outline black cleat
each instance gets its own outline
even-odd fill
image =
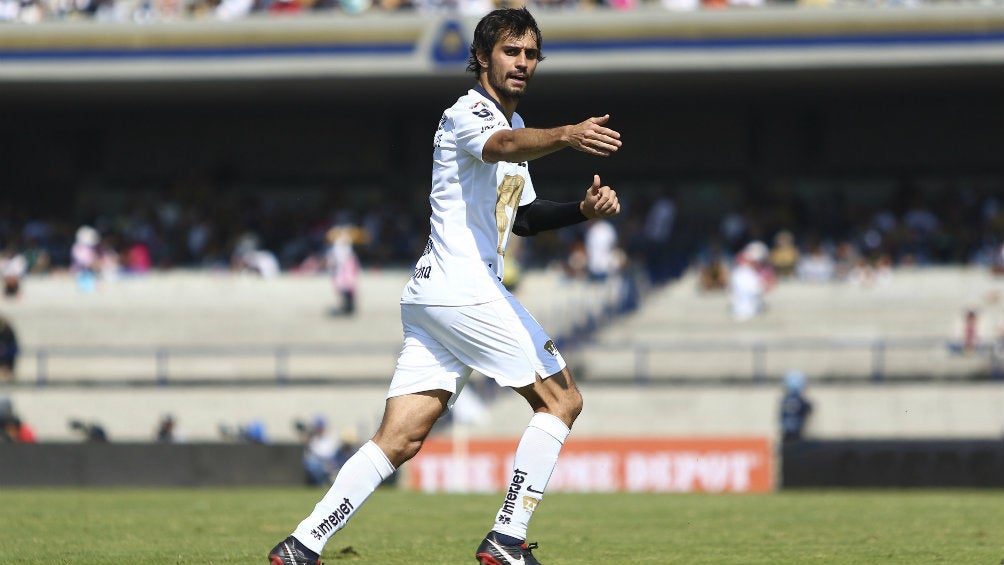
[[[542,565],[532,556],[531,550],[538,548],[536,543],[516,545],[503,545],[497,538],[497,534],[492,530],[476,550],[476,558],[481,565]]]
[[[317,559],[312,559],[306,556],[297,546],[294,538],[290,536],[278,544],[269,552],[268,557],[270,565],[324,565]]]

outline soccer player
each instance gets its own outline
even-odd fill
[[[502,284],[505,252],[510,233],[526,236],[596,218],[608,218],[620,212],[616,193],[595,174],[581,201],[558,203],[538,198],[526,162],[569,147],[596,156],[609,156],[621,147],[620,133],[606,127],[609,116],[590,118],[578,124],[545,129],[526,128],[515,109],[541,59],[541,32],[526,8],[494,10],[479,21],[474,34],[468,68],[477,78],[477,84],[444,112],[434,137],[430,239],[402,293],[401,308],[404,342],[387,397],[382,423],[374,436],[347,461],[311,514],[268,554],[272,565],[314,564],[329,538],[344,526],[378,485],[418,452],[437,419],[448,410],[474,369],[524,397],[534,412],[516,450],[510,484],[491,530],[476,551],[476,559],[483,565],[538,564],[526,542],[527,525],[543,495],[562,446],[582,408],[582,398],[564,360],[547,334]]]

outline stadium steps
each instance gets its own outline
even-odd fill
[[[730,318],[728,293],[700,291],[694,273],[649,295],[643,309],[598,328],[592,343],[576,353],[584,377],[602,380],[627,379],[625,367],[637,367],[643,351],[645,372],[652,378],[684,379],[734,376],[747,379],[756,371],[776,380],[788,369],[797,368],[816,378],[870,378],[875,370],[873,343],[889,343],[883,352],[882,373],[894,376],[965,377],[984,374],[991,370],[989,354],[959,355],[947,346],[961,338],[963,314],[970,308],[980,312],[979,335],[989,341],[1000,332],[999,282],[984,269],[968,268],[897,269],[889,281],[868,287],[845,283],[812,284],[798,281],[781,281],[767,296],[768,311],[754,320],[738,323]],[[768,354],[758,358],[753,346],[766,345]],[[731,348],[712,344],[734,344]]]
[[[22,380],[35,381],[41,374],[47,384],[116,383],[190,382],[203,380],[269,382],[278,378],[301,382],[330,380],[359,381],[378,378],[382,383],[391,375],[402,338],[398,297],[410,272],[399,270],[365,270],[361,275],[355,316],[335,315],[339,302],[327,276],[286,274],[273,280],[234,273],[174,271],[100,282],[95,293],[80,292],[69,274],[27,278],[20,299],[5,303],[3,312],[13,323],[24,351],[17,370]],[[567,280],[554,272],[526,272],[516,293],[555,337],[579,331],[599,315],[606,287]]]

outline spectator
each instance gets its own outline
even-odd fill
[[[830,282],[834,277],[836,268],[836,264],[834,260],[821,244],[815,243],[806,255],[802,256],[798,261],[796,271],[798,279],[807,282]]]
[[[994,249],[991,261],[991,272],[996,275],[1004,275],[1004,244],[1001,244]]]
[[[90,423],[86,423],[80,420],[73,419],[68,423],[69,427],[74,431],[82,434],[84,441],[90,443],[104,443],[108,442],[108,437],[102,425],[96,422]]]
[[[354,244],[361,238],[360,231],[353,226],[335,226],[328,231],[326,238],[329,245],[326,257],[327,266],[331,274],[335,292],[340,296],[341,301],[340,314],[350,316],[355,313],[355,298],[357,293],[360,270],[359,260],[354,250]]]
[[[124,261],[124,268],[128,273],[135,274],[143,274],[148,272],[152,267],[152,260],[150,251],[148,245],[144,242],[140,240],[135,240],[130,243],[126,249]]]
[[[964,334],[964,345],[966,352],[975,352],[979,347],[980,341],[978,333],[978,325],[977,312],[974,310],[968,310],[965,315],[963,332]]]
[[[838,280],[847,280],[853,270],[857,265],[860,260],[860,254],[856,246],[850,240],[844,240],[838,244],[835,252],[834,263],[834,278]]]
[[[0,275],[3,281],[3,294],[5,298],[13,299],[19,296],[21,281],[26,274],[28,269],[28,262],[25,256],[17,251],[13,246],[9,246],[0,253]]]
[[[177,442],[177,438],[175,430],[175,420],[171,414],[166,414],[160,419],[155,435],[156,441],[159,443],[173,443]]]
[[[23,249],[22,254],[25,258],[27,262],[26,268],[28,274],[44,274],[49,272],[51,265],[51,256],[47,249],[35,238],[27,238],[27,246]],[[27,225],[25,230],[27,232]]]
[[[96,279],[99,266],[99,255],[98,248],[100,237],[96,229],[85,225],[78,228],[71,250],[72,265],[71,269],[74,274],[77,287],[81,292],[90,293],[96,291]]]
[[[237,426],[236,429],[226,424],[220,424],[219,429],[220,435],[226,440],[237,443],[266,444],[269,442],[264,423],[259,420],[253,420],[245,426]]]
[[[701,291],[708,292],[712,292],[723,291],[729,287],[730,271],[728,261],[722,252],[718,244],[715,242],[698,262],[699,278],[699,287]]]
[[[115,244],[115,238],[111,237],[102,238],[98,247],[97,264],[97,271],[102,281],[115,281],[120,278],[122,267],[120,256]]]
[[[665,282],[670,279],[673,274],[672,256],[670,246],[670,239],[676,219],[676,204],[669,195],[664,193],[657,198],[646,213],[643,229],[645,261],[651,283],[657,285]]]
[[[232,254],[232,265],[235,270],[242,272],[258,274],[263,278],[273,278],[279,275],[280,267],[277,259],[271,251],[260,248],[259,238],[255,233],[247,232],[240,236]]]
[[[2,427],[2,433],[0,433],[0,443],[8,442],[11,443],[36,443],[37,441],[34,430],[17,416],[13,414],[7,414],[0,417],[0,427]]]
[[[795,238],[791,231],[783,230],[776,234],[774,240],[774,247],[771,249],[769,258],[770,263],[778,278],[787,278],[795,274],[795,270],[800,258],[800,253],[798,248],[795,244]]]
[[[730,274],[729,286],[731,294],[731,309],[733,317],[736,321],[748,321],[763,312],[765,308],[764,296],[772,285],[772,279],[765,265],[768,257],[768,250],[766,245],[759,241],[753,241],[746,245],[741,252],[737,255],[735,265]]]
[[[780,419],[782,438],[785,443],[802,440],[807,421],[813,410],[813,404],[804,396],[805,376],[801,371],[791,370],[786,373],[784,381],[785,391],[781,404]]]
[[[305,441],[304,456],[303,462],[308,484],[316,486],[330,486],[333,477],[345,462],[358,448],[358,435],[351,429],[344,431],[337,440],[329,433],[329,429],[324,418],[318,415],[311,425],[300,422],[296,422],[296,427]]]
[[[215,9],[214,13],[216,18],[221,20],[228,21],[236,20],[245,17],[251,13],[255,4],[255,0],[221,0]]]
[[[313,486],[330,486],[332,478],[337,471],[335,463],[338,447],[336,440],[329,434],[324,417],[317,416],[311,426],[297,421],[297,430],[303,435],[305,443],[303,457],[303,462],[307,483]]]
[[[595,219],[590,221],[585,234],[586,261],[589,280],[593,282],[604,282],[620,269],[621,260],[619,256],[617,244],[618,238],[616,229],[612,223],[604,219]]]
[[[16,377],[16,364],[19,351],[19,346],[15,331],[9,321],[0,315],[0,382],[4,382],[9,383],[14,381]]]
[[[564,274],[571,279],[584,279],[588,276],[587,265],[588,261],[585,243],[585,238],[583,234],[578,234],[572,241],[569,248],[566,259],[563,264]]]
[[[949,344],[949,350],[957,354],[970,354],[976,352],[980,346],[979,317],[976,309],[967,309],[964,313],[961,320],[960,326],[955,332],[958,338]]]

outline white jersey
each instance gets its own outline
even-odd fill
[[[401,303],[452,306],[479,304],[507,296],[509,292],[502,285],[505,252],[517,208],[534,200],[536,196],[526,163],[487,163],[481,158],[485,143],[496,131],[524,128],[521,116],[514,114],[510,125],[499,105],[478,85],[443,113],[434,140],[429,242],[402,294]]]

